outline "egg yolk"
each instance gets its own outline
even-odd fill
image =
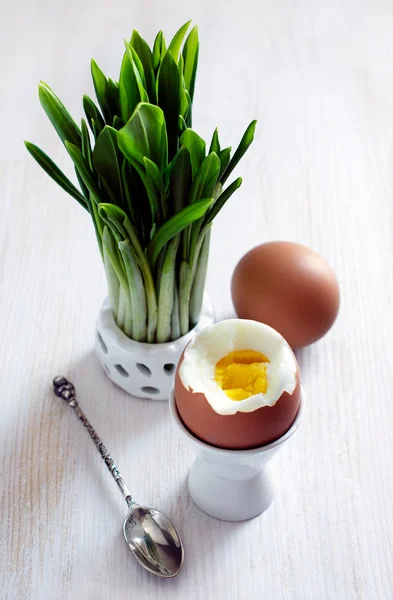
[[[238,401],[242,400],[259,393],[266,393],[268,385],[266,370],[270,361],[266,356],[259,352],[251,350],[241,350],[232,352],[222,358],[216,363],[215,370],[215,380],[227,396],[233,400]]]

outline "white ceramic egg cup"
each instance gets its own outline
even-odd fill
[[[127,337],[120,329],[115,322],[109,299],[105,300],[101,308],[97,319],[95,341],[95,351],[101,365],[108,376],[114,383],[130,394],[137,397],[163,401],[168,400],[171,387],[173,382],[176,366],[185,347],[196,335],[200,331],[214,322],[212,304],[205,293],[201,316],[197,325],[183,337],[171,342],[154,344],[137,342]]]
[[[269,463],[272,458],[296,431],[302,420],[305,405],[304,394],[302,389],[299,411],[292,426],[281,438],[267,445],[248,450],[229,450],[213,447],[201,441],[191,434],[182,422],[175,403],[174,388],[170,391],[169,404],[170,410],[174,423],[194,448],[198,455],[193,464],[190,471],[188,481],[189,492],[194,502],[202,511],[215,518],[228,521],[241,521],[253,518],[265,511],[273,501],[275,491],[274,474]]]

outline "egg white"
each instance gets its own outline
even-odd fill
[[[238,319],[230,319],[215,324],[202,330],[190,343],[185,350],[184,357],[179,369],[179,376],[185,388],[194,392],[204,394],[207,400],[215,412],[222,415],[232,415],[238,412],[252,412],[264,406],[273,406],[279,399],[284,392],[291,394],[295,391],[297,364],[292,351],[285,339],[276,331],[267,325],[255,321]],[[266,371],[268,384],[266,394],[259,393],[243,400],[233,400],[228,397],[215,380],[215,366],[220,359],[232,352],[240,350],[252,350],[263,353],[270,361]]]

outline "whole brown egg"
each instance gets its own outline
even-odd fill
[[[334,323],[339,309],[340,297],[338,282],[330,265],[316,252],[302,245],[290,242],[276,241],[257,246],[244,255],[234,270],[231,287],[233,304],[238,318],[255,320],[269,325],[281,333],[293,349],[299,348],[310,344],[322,337]]]

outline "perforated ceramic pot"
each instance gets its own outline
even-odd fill
[[[174,341],[158,344],[150,344],[137,342],[130,339],[123,333],[115,323],[109,299],[105,300],[100,310],[96,325],[95,348],[98,359],[109,378],[117,385],[130,394],[139,397],[155,400],[168,400],[176,368],[177,363],[187,343],[203,328],[213,323],[213,313],[211,304],[207,296],[205,296],[201,317],[196,327],[184,336]]]

